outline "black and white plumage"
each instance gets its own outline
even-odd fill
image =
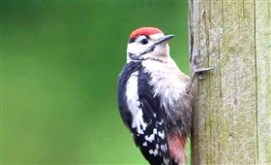
[[[121,116],[124,123],[128,127],[132,134],[135,142],[148,162],[153,165],[168,164],[183,164],[185,160],[185,147],[186,139],[190,132],[192,111],[191,108],[191,96],[188,87],[190,82],[190,78],[181,72],[169,55],[169,48],[167,42],[173,35],[165,36],[160,29],[149,27],[137,29],[131,34],[127,50],[127,63],[124,67],[120,75],[118,83],[118,103]]]

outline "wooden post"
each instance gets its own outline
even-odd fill
[[[200,76],[194,83],[195,100],[192,143],[192,164],[196,165],[205,164],[213,164],[217,165],[226,164],[234,164],[238,165],[253,164],[271,164],[271,0],[190,0],[190,47],[191,69],[206,67],[215,67],[213,71]]]

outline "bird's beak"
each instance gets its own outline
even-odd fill
[[[156,43],[155,41],[155,45],[157,45],[169,40],[175,36],[173,35],[168,35],[161,37]]]
[[[152,52],[155,48],[156,45],[160,44],[169,40],[175,36],[173,35],[168,35],[164,36],[157,40],[159,41],[156,42],[145,50],[145,51],[140,54],[140,56],[141,56],[147,53]]]

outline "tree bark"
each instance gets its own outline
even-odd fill
[[[194,81],[193,88],[195,95],[192,142],[192,164],[271,164],[271,0],[190,0],[190,50],[191,70],[198,68],[214,67],[214,70],[204,74]]]

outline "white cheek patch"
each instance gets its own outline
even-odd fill
[[[141,54],[149,49],[154,43],[156,41],[160,38],[164,36],[164,34],[162,33],[158,33],[156,34],[150,35],[150,40],[147,41],[150,41],[146,44],[141,44],[140,42],[143,38],[147,38],[145,36],[141,36],[137,38],[134,42],[128,44],[127,49],[127,62],[129,62],[131,61],[131,57],[130,59],[129,54],[132,54],[136,56],[142,55]],[[152,57],[151,56],[155,57],[155,55],[157,52],[156,50],[156,53],[151,52],[145,55]]]
[[[127,82],[126,90],[127,104],[128,108],[132,115],[132,128],[136,128],[138,133],[141,134],[143,134],[147,126],[143,119],[143,114],[142,109],[139,108],[140,105],[138,93],[138,71],[133,73],[132,73],[130,77]]]
[[[127,54],[128,56],[130,52],[131,53],[138,56],[139,55],[148,49],[152,44],[150,41],[147,45],[146,43],[145,45],[138,42],[132,42],[134,43],[129,43],[127,47]]]

